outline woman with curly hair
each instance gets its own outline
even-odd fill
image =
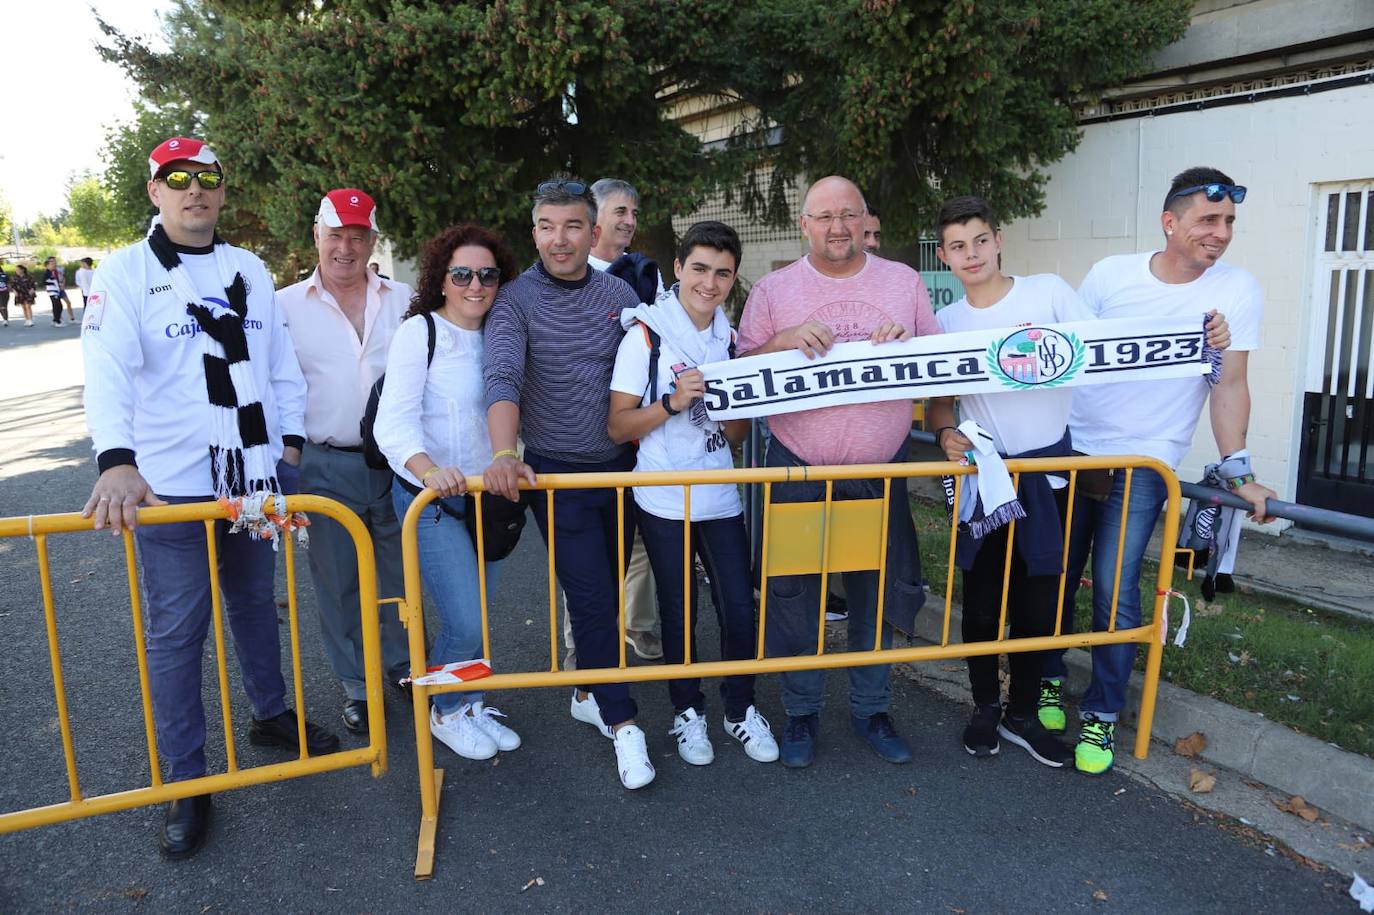
[[[30,276],[26,266],[18,264],[12,282],[16,304],[20,307],[23,313],[25,326],[33,326],[33,310],[36,298],[36,287],[34,279]]]
[[[396,475],[392,490],[395,510],[402,519],[423,486],[439,493],[418,529],[421,575],[441,618],[441,630],[429,655],[433,665],[480,658],[483,646],[476,549],[462,518],[466,475],[480,475],[491,459],[483,386],[483,325],[501,284],[517,275],[516,262],[503,238],[479,225],[464,224],[450,227],[426,244],[422,257],[416,295],[392,342],[374,429],[376,441]],[[499,722],[500,711],[484,704],[481,691],[436,694],[430,716],[431,733],[462,757],[481,760],[520,746],[519,734]],[[485,569],[489,595],[502,563],[486,562]]]

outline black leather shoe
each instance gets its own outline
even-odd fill
[[[355,733],[366,733],[369,728],[368,708],[366,700],[356,699],[347,699],[343,705],[342,720],[348,731]]]
[[[201,847],[208,833],[212,812],[211,798],[209,794],[174,800],[168,805],[159,839],[159,846],[163,856],[171,860],[178,860],[190,857]]]
[[[253,719],[249,729],[249,740],[253,745],[282,747],[299,754],[297,717],[294,709],[288,709],[281,714],[266,720]],[[310,754],[317,755],[338,751],[340,745],[337,737],[324,729],[307,721],[305,725],[307,748]]]

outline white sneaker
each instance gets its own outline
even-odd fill
[[[714,753],[712,745],[707,735],[707,720],[700,717],[694,709],[690,708],[674,716],[674,725],[668,733],[677,738],[677,746],[679,754],[683,760],[692,765],[708,765],[714,760]]]
[[[655,776],[655,770],[649,759],[644,731],[635,725],[626,725],[615,731],[613,737],[620,779],[624,787],[631,790],[640,788],[652,782]]]
[[[452,713],[440,716],[437,709],[431,709],[430,722],[431,733],[457,754],[468,759],[483,760],[493,757],[497,751],[497,744],[478,726],[476,718],[468,714],[471,705],[464,704]]]
[[[25,320],[24,325],[27,327],[33,327],[34,323],[30,318],[29,320]]]
[[[752,704],[747,710],[744,720],[737,723],[724,719],[724,729],[742,744],[748,756],[755,761],[766,763],[776,761],[779,757],[779,750],[768,722],[757,710]]]
[[[586,699],[581,700],[577,699],[577,690],[574,689],[571,702],[570,713],[574,719],[590,724],[607,737],[614,740],[614,735],[611,728],[604,724],[594,694],[589,692]]]
[[[481,701],[472,704],[472,715],[479,729],[494,742],[500,751],[511,751],[520,747],[522,742],[520,736],[512,729],[495,719],[506,716],[494,707],[487,707]]]

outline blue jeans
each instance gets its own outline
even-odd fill
[[[441,628],[428,655],[430,666],[483,657],[483,637],[476,551],[464,522],[441,510],[437,500],[427,506],[417,525],[417,539],[422,581],[439,617]],[[433,704],[440,714],[450,714],[464,704],[483,700],[482,691],[440,693],[433,696]],[[396,517],[403,519],[415,497],[393,480],[392,497]],[[502,562],[487,562],[486,569],[488,599],[493,594]],[[448,503],[461,514],[463,507],[462,499],[451,499]]]
[[[158,749],[169,782],[190,779],[205,775],[205,713],[201,698],[203,646],[213,614],[205,528],[201,521],[137,527],[136,535],[141,561],[141,581],[144,594],[144,635]],[[270,542],[254,538],[245,533],[228,534],[228,521],[215,524],[220,589],[245,690],[256,718],[265,720],[285,712],[285,684],[281,673],[274,577],[276,557]],[[201,497],[160,496],[170,504],[181,504],[213,500],[209,495]]]
[[[1109,624],[1124,492],[1125,472],[1119,469],[1115,472],[1111,494],[1105,501],[1077,496],[1071,532],[1061,632],[1073,633],[1073,610],[1077,590],[1091,549],[1093,593],[1093,631],[1106,631]],[[1140,576],[1143,556],[1168,493],[1163,479],[1152,470],[1134,470],[1127,517],[1116,620],[1117,630],[1139,627],[1141,621]],[[1126,689],[1136,656],[1136,643],[1096,646],[1092,650],[1092,680],[1080,703],[1080,712],[1105,721],[1116,721],[1125,704]],[[1067,675],[1062,649],[1047,653],[1041,675],[1045,678],[1062,678]]]
[[[748,537],[742,514],[722,519],[692,522],[693,553],[701,558],[707,573],[720,632],[720,657],[725,660],[753,659],[755,655],[757,635]],[[665,665],[682,663],[684,655],[684,576],[683,521],[660,518],[640,508],[638,515],[639,527],[654,576],[661,626]],[[733,721],[742,721],[750,705],[754,705],[754,675],[728,676],[722,685],[726,717]],[[669,680],[668,686],[675,713],[691,708],[704,715],[706,706],[698,677]],[[690,604],[692,611],[691,659],[700,660],[696,636],[698,589],[697,576],[692,568]]]
[[[540,490],[528,492],[529,504],[546,546],[550,535],[547,529],[547,501],[551,494],[554,501],[555,573],[564,590],[577,653],[578,669],[617,668],[620,656],[618,542],[617,492],[613,489],[571,489],[551,492]],[[537,473],[630,472],[635,460],[632,448],[608,462],[574,463],[545,456],[526,448],[524,460]],[[638,711],[627,684],[621,682],[579,688],[594,695],[604,723],[611,727],[633,719]],[[636,513],[635,503],[627,490],[624,500],[624,549],[627,559],[631,554]]]
[[[820,575],[769,576],[765,643],[768,657],[814,655],[820,629]],[[895,615],[913,620],[924,600],[916,538],[907,502],[906,479],[892,479],[888,516],[888,573],[885,620]],[[878,571],[841,572],[848,603],[848,647],[850,651],[873,651],[875,641]],[[851,715],[865,718],[887,711],[890,705],[889,664],[876,664],[848,668]],[[783,706],[790,717],[820,713],[823,703],[825,670],[806,670],[781,673]],[[824,482],[774,484],[772,494],[773,503],[821,501],[824,497]],[[833,495],[834,500],[877,498],[882,496],[881,480],[835,481]],[[803,466],[803,462],[789,451],[775,438],[769,440],[765,461],[766,466]],[[881,648],[891,648],[892,626],[884,623]],[[904,459],[905,448],[892,460]]]

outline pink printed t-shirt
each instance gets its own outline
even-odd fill
[[[750,291],[739,325],[738,351],[746,354],[764,345],[776,333],[813,319],[832,328],[837,342],[865,340],[884,323],[895,322],[919,335],[941,333],[920,275],[904,264],[869,255],[864,266],[856,275],[838,279],[822,275],[805,257],[760,279]],[[908,436],[913,418],[910,399],[818,408],[768,417],[770,430],[788,450],[812,466],[888,462]]]

